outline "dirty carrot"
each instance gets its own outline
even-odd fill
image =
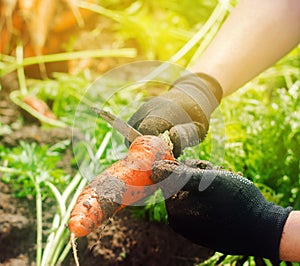
[[[74,207],[71,213],[69,224],[68,226],[71,233],[71,242],[74,252],[76,258],[75,238],[86,236],[104,223],[117,212],[125,207],[125,206],[138,201],[148,195],[149,191],[149,185],[153,184],[151,177],[151,171],[153,163],[160,160],[174,160],[172,152],[170,148],[162,138],[155,136],[150,136],[147,135],[136,138],[131,145],[127,154],[124,158],[116,162],[99,175],[91,182],[87,186],[80,194]],[[78,262],[77,258],[74,260]]]
[[[30,18],[24,18],[28,26],[30,37],[31,43],[35,51],[38,56],[42,55],[42,50],[46,42],[50,25],[51,25],[52,20],[55,13],[55,7],[56,9],[55,1],[51,0],[45,0],[43,1],[38,1],[35,5]]]
[[[45,116],[51,119],[56,119],[56,117],[50,109],[48,105],[45,102],[38,98],[34,96],[28,96],[23,99],[23,102],[27,104],[36,111]]]

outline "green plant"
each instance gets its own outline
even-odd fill
[[[57,127],[66,127],[72,125],[74,114],[74,110],[80,100],[90,103],[87,99],[82,98],[85,90],[90,81],[86,76],[76,76],[65,74],[60,74],[56,73],[52,79],[38,80],[27,80],[23,69],[27,66],[38,64],[43,64],[51,62],[58,62],[83,58],[112,57],[127,57],[131,58],[136,56],[136,52],[135,48],[131,48],[104,50],[88,50],[45,55],[33,57],[23,58],[23,47],[21,43],[19,43],[16,48],[16,57],[0,54],[0,77],[4,76],[12,72],[17,71],[17,73],[19,84],[19,90],[11,91],[10,98],[14,103],[38,119],[45,124]],[[24,102],[24,98],[30,95],[34,95],[39,97],[46,102],[52,102],[52,107],[54,112],[58,119],[50,119],[37,111],[31,106]]]
[[[56,167],[57,163],[61,158],[61,153],[69,143],[58,143],[50,147],[46,145],[41,146],[36,143],[28,143],[21,141],[18,146],[6,151],[6,153],[2,158],[7,166],[12,169],[16,169],[18,174],[16,177],[14,173],[6,173],[2,178],[3,181],[9,183],[14,177],[13,187],[12,187],[16,197],[25,197],[28,195],[36,195],[36,184],[40,187],[41,196],[46,193],[47,187],[46,183],[50,182],[59,186],[65,184],[68,178],[65,174],[63,170]]]
[[[69,145],[69,142],[64,142],[58,143],[52,146],[40,146],[35,143],[30,143],[21,142],[20,146],[10,149],[6,149],[1,146],[0,152],[3,159],[3,164],[0,169],[3,173],[2,180],[10,183],[17,197],[34,196],[35,200],[36,210],[37,235],[36,240],[36,265],[50,266],[62,263],[70,250],[70,244],[68,243],[69,235],[69,231],[65,226],[67,223],[72,209],[81,191],[87,183],[87,179],[82,179],[81,175],[78,173],[72,178],[56,167],[57,162],[60,160],[62,151]],[[43,225],[43,199],[54,196],[58,208],[53,217],[52,224],[45,243],[42,238],[45,225]],[[109,132],[104,138],[97,154],[97,160],[101,157],[109,141],[111,135]]]
[[[145,59],[154,59],[167,61],[187,66],[192,60],[193,55],[198,54],[207,46],[208,42],[213,37],[232,7],[230,3],[220,1],[216,6],[216,2],[204,2],[200,1],[196,3],[192,1],[187,1],[169,4],[164,3],[164,1],[159,1],[154,4],[146,1],[134,1],[128,7],[121,11],[108,9],[98,4],[93,4],[85,1],[81,1],[77,4],[82,8],[87,9],[98,14],[109,18],[115,22],[115,34],[119,36],[120,41],[132,40],[136,41],[142,52]],[[182,11],[182,3],[189,11],[189,13],[192,17],[187,16],[187,13]],[[199,43],[201,43],[200,48],[195,48]],[[213,11],[210,15],[208,20],[208,13]],[[198,26],[202,26],[199,31]],[[194,7],[198,4],[198,8]]]
[[[58,62],[84,58],[113,57],[127,57],[131,58],[136,56],[136,52],[135,48],[114,49],[110,50],[104,50],[100,49],[69,52],[65,52],[56,54],[52,54],[23,58],[23,54],[22,50],[23,48],[20,43],[16,50],[17,57],[10,56],[2,54],[0,54],[0,77],[12,72],[18,70],[22,69],[27,66],[43,63]]]
[[[162,191],[159,189],[154,192],[154,194],[145,199],[145,206],[132,207],[132,213],[134,217],[146,220],[160,222],[166,222],[167,220],[167,212]]]
[[[57,187],[66,182],[63,178],[67,177],[62,170],[55,167],[60,157],[59,151],[58,151],[55,146],[50,147],[46,146],[39,146],[35,143],[29,144],[21,141],[19,146],[7,151],[7,152],[3,157],[6,167],[1,166],[0,170],[5,173],[2,178],[3,181],[11,184],[15,194],[18,197],[25,197],[31,195],[35,196],[37,229],[37,236],[36,261],[37,265],[41,265],[42,253],[42,201],[49,193],[49,188],[53,191],[54,195],[58,191]],[[63,149],[66,147],[64,144]]]
[[[0,124],[0,136],[7,134],[10,134],[12,131],[10,126],[6,124],[3,124],[1,121]]]
[[[227,256],[219,252],[215,252],[213,255],[204,261],[196,265],[199,266],[205,266],[222,265],[234,265],[243,258],[243,256],[239,256],[227,255]],[[245,266],[246,266],[246,264],[242,264]],[[250,257],[248,258],[252,258],[254,257]]]

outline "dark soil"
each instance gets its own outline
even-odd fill
[[[80,260],[84,265],[192,265],[203,260],[213,253],[205,248],[196,245],[184,239],[174,232],[165,224],[150,222],[133,218],[129,209],[125,209],[116,216],[105,228],[101,233],[99,231],[91,234],[86,238],[79,240]]]
[[[8,186],[0,182],[0,251],[0,265],[10,266],[17,265],[30,265],[28,261],[33,261],[35,253],[34,247],[35,239],[35,228],[34,213],[29,210],[34,210],[32,200],[18,200],[14,198]]]
[[[175,233],[167,225],[138,219],[132,216],[131,209],[127,208],[114,217],[102,232],[98,231],[78,240],[79,257],[82,265],[192,265],[203,260],[213,253],[209,250],[193,244]],[[36,226],[35,221],[35,203],[32,198],[24,199],[16,199],[13,195],[9,185],[0,182],[0,266],[12,266],[35,265],[34,261],[35,257]],[[17,146],[20,140],[28,142],[36,142],[40,144],[53,144],[59,141],[72,138],[69,130],[53,128],[49,129],[42,129],[36,120],[26,120],[25,126],[20,126],[18,120],[22,111],[10,101],[7,93],[0,92],[0,118],[2,123],[10,126],[12,131],[7,134],[0,134],[0,144],[9,147]],[[67,150],[62,161],[58,167],[62,167],[71,174],[78,170],[71,165],[72,155],[71,150]],[[45,220],[51,216],[55,207],[50,200],[46,200],[45,205],[50,206],[45,208]],[[75,264],[71,253],[63,264],[67,266]]]
[[[78,240],[79,257],[82,265],[193,265],[207,257],[212,253],[208,249],[195,245],[184,239],[175,233],[165,224],[150,222],[138,219],[132,217],[130,209],[125,209],[112,219],[103,231],[98,230],[85,237]],[[35,251],[34,247],[35,239],[34,200],[18,200],[13,197],[8,186],[0,182],[0,265],[11,266],[34,265]],[[74,265],[72,254],[71,253],[63,264],[68,266]]]

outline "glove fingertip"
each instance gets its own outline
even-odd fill
[[[170,129],[170,137],[172,142],[174,146],[173,152],[176,158],[177,157],[183,152],[183,150],[187,147],[189,147],[194,146],[200,143],[204,139],[206,132],[206,131],[202,125],[198,123],[186,123],[188,124],[184,124],[176,125]]]

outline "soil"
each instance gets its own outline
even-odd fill
[[[166,224],[151,222],[132,217],[131,209],[127,208],[118,213],[102,231],[96,231],[85,237],[78,240],[78,251],[81,265],[193,265],[207,258],[212,254],[211,250],[194,244],[183,238],[171,230]],[[33,198],[23,199],[18,199],[13,196],[10,186],[0,181],[0,266],[21,266],[34,265],[35,253],[35,205]],[[54,128],[50,129],[44,129],[34,120],[28,118],[22,126],[18,122],[19,118],[22,111],[10,101],[3,89],[0,93],[0,115],[1,123],[10,126],[11,132],[0,134],[0,144],[9,147],[17,146],[20,140],[30,142],[36,142],[40,144],[53,144],[59,141],[71,138],[71,132],[67,130]],[[71,150],[67,150],[64,155],[62,161],[58,167],[63,167],[71,174],[76,171],[71,162],[73,158]],[[50,199],[44,203],[48,206],[44,219],[51,217],[54,207]],[[63,264],[67,266],[75,265],[71,252]]]
[[[78,240],[78,252],[81,265],[187,265],[193,265],[207,257],[213,253],[209,250],[191,243],[174,232],[165,224],[150,222],[139,219],[133,217],[130,209],[125,209],[113,218],[103,231],[98,230],[85,237]],[[20,266],[34,265],[35,251],[34,247],[35,239],[35,235],[34,204],[33,200],[21,200],[15,199],[11,193],[10,188],[6,184],[0,183],[0,266]],[[71,252],[70,254],[62,265],[69,266],[75,265],[73,259]]]
[[[105,227],[104,231],[92,233],[87,238],[79,240],[79,249],[86,252],[81,252],[80,259],[86,265],[192,265],[203,260],[213,253],[210,250],[196,245],[183,238],[174,232],[165,224],[146,221],[132,217],[130,209],[126,209],[121,212]]]

